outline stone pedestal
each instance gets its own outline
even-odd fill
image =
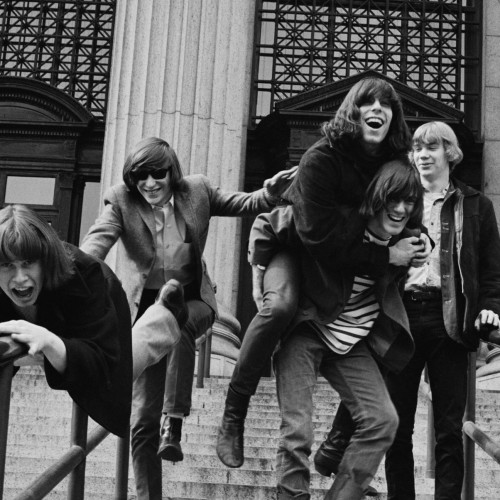
[[[485,358],[485,364],[477,369],[476,374],[476,385],[478,389],[494,391],[500,391],[500,347],[495,347],[487,351]]]

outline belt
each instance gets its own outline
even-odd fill
[[[404,300],[415,301],[415,302],[434,301],[441,300],[442,296],[441,292],[438,288],[433,290],[410,290],[404,292]]]

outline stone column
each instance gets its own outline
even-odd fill
[[[120,181],[125,157],[133,145],[143,137],[158,136],[166,140],[176,151],[185,175],[200,173],[207,175],[213,184],[227,190],[240,190],[243,183],[254,32],[255,0],[119,0],[117,10],[102,176],[102,190]],[[213,218],[205,254],[210,274],[218,286],[217,299],[231,312],[235,312],[238,278],[238,258],[240,250],[240,222],[236,219],[221,219]]]
[[[498,160],[500,156],[500,30],[500,1],[483,1],[484,17],[483,31],[484,35],[483,56],[483,108],[482,113],[483,119],[484,153],[484,193],[494,202],[497,219],[500,222],[500,164]]]

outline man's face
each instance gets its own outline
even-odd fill
[[[21,308],[34,305],[36,302],[43,286],[43,272],[40,261],[17,260],[0,262],[0,288],[14,304]]]
[[[390,103],[384,100],[380,101],[377,97],[371,100],[360,104],[359,108],[361,113],[360,121],[362,134],[361,137],[362,146],[367,151],[372,151],[376,152],[387,136],[393,116],[393,112]]]
[[[150,205],[162,206],[172,197],[171,178],[171,169],[151,169],[143,168],[133,175],[135,179],[136,185],[139,192]]]
[[[450,165],[442,142],[434,142],[430,143],[417,143],[413,145],[413,156],[414,162],[422,178],[428,181],[434,181],[447,178],[449,175]]]
[[[413,211],[416,202],[412,199],[406,200],[399,199],[401,200],[388,200],[386,206],[381,210],[369,221],[368,226],[371,231],[381,238],[387,238],[400,234],[405,227]]]

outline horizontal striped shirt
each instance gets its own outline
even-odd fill
[[[380,310],[380,306],[375,296],[374,289],[374,281],[369,275],[362,275],[360,276],[355,276],[351,293],[345,307],[339,316],[331,323],[327,324],[325,328],[319,331],[320,336],[330,349],[339,354],[344,354],[350,351],[354,345],[369,334],[378,315]],[[363,240],[366,243],[371,242],[386,246],[390,240],[382,240],[366,229]]]

